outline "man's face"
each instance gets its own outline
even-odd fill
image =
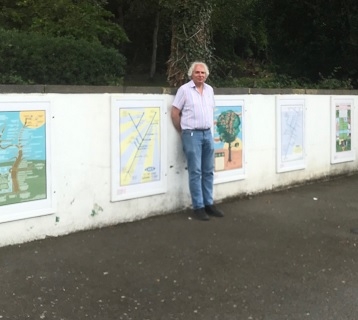
[[[198,65],[195,66],[192,74],[192,78],[193,80],[196,85],[205,83],[206,78],[206,74],[205,69],[203,65],[198,64]]]

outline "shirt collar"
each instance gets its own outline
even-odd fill
[[[188,83],[191,88],[195,88],[195,84],[193,80],[190,80],[189,83]],[[203,89],[205,89],[206,85],[205,81],[203,84]]]

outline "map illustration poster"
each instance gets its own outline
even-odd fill
[[[230,98],[221,97],[216,98],[216,107],[214,113],[214,126],[213,130],[215,151],[214,158],[214,183],[219,183],[243,179],[244,177],[244,99],[236,99],[231,96]]]
[[[296,98],[289,99],[281,98],[277,98],[276,112],[277,116],[277,122],[276,126],[277,132],[277,172],[283,172],[302,169],[306,168],[305,159],[305,100]]]
[[[331,159],[331,163],[336,163],[355,160],[355,153],[352,148],[354,137],[353,131],[354,127],[353,122],[354,105],[353,107],[354,99],[345,99],[332,97],[331,104],[332,123],[331,126],[332,136],[331,138],[332,142],[331,151],[332,149]]]
[[[51,213],[52,209],[52,195],[48,186],[50,175],[48,160],[48,131],[49,105],[43,102],[33,103],[28,102],[20,103],[0,103],[0,213],[0,222],[13,220]]]
[[[166,192],[166,180],[165,165],[166,157],[165,122],[166,114],[164,106],[164,100],[160,98],[152,96],[146,96],[145,100],[133,97],[120,98],[115,96],[112,100],[112,193],[111,201],[117,201]]]

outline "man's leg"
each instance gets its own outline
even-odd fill
[[[213,177],[214,165],[214,143],[211,131],[210,130],[205,132],[204,133],[203,145],[202,158],[202,185],[204,205],[213,205],[213,183],[214,175]]]
[[[213,204],[213,181],[214,175],[213,177],[214,171],[214,143],[212,135],[210,131],[205,133],[205,137],[203,145],[202,162],[202,185],[204,202],[205,206],[205,210],[208,215],[218,217],[223,217],[224,215],[222,211],[216,208]]]
[[[196,210],[204,207],[203,197],[201,184],[202,174],[201,170],[202,146],[202,140],[203,132],[191,131],[182,131],[182,137],[183,149],[186,156],[189,179],[189,187],[191,195],[193,209]]]

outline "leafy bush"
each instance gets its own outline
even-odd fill
[[[353,87],[350,79],[344,80],[329,78],[323,78],[319,81],[314,83],[305,78],[297,79],[292,78],[288,76],[274,74],[270,76],[259,77],[261,76],[235,78],[223,80],[224,79],[216,80],[215,83],[215,87],[235,87],[258,88],[266,88],[273,89],[277,88],[298,89],[341,89],[348,90],[353,89]]]
[[[309,88],[314,89],[344,89],[348,90],[354,88],[351,79],[344,79],[339,76],[339,68],[334,69],[329,76],[325,77],[320,73],[318,81],[313,81],[307,78],[303,77],[296,78],[286,74],[281,74],[276,71],[277,68],[273,65],[253,63],[250,59],[246,60],[235,61],[235,63],[217,64],[222,68],[221,73],[211,74],[209,79],[211,80],[216,87],[235,87],[258,88],[272,88],[305,89]]]
[[[97,42],[93,43],[83,40],[77,40],[60,37],[52,37],[31,33],[24,33],[13,31],[0,30],[0,37],[2,40],[0,43],[0,81],[4,84],[46,84],[69,85],[114,85],[121,84],[124,75],[126,62],[125,57],[115,50],[106,48]]]

